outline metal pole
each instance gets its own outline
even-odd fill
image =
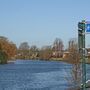
[[[81,21],[83,22],[79,22],[78,27],[78,42],[79,48],[79,52],[81,55],[81,56],[82,62],[81,60],[82,64],[82,90],[86,90],[86,67],[85,54],[85,21]]]
[[[86,65],[85,54],[85,22],[83,22],[84,24],[83,23],[84,26],[83,26],[82,39],[83,39],[82,42],[82,78],[83,86],[83,90],[86,90]]]

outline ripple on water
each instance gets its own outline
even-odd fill
[[[26,61],[26,63],[29,62],[29,64],[20,64],[20,60],[18,65],[17,63],[15,64],[10,64],[4,65],[0,65],[0,90],[65,90],[67,87],[67,82],[65,78],[65,76],[67,76],[69,72],[70,67],[71,69],[70,65],[69,65],[65,63],[65,64],[61,62],[62,63],[56,62],[51,62],[43,61],[45,62],[39,61],[41,62],[37,61]],[[68,69],[68,73],[67,71]]]

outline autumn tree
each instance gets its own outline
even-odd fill
[[[7,59],[10,60],[10,59],[14,59],[16,54],[17,49],[16,45],[12,42],[8,40],[8,38],[1,36],[0,37],[0,41],[1,51],[5,53],[4,54],[8,55],[7,56]]]

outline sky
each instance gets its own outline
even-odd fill
[[[54,43],[55,38],[60,38],[64,42],[64,46],[67,47],[68,42],[71,38],[75,38],[78,37],[78,28],[77,26],[78,22],[82,21],[83,20],[90,21],[90,0],[0,0],[0,36],[4,36],[8,38],[11,42],[12,41],[18,46],[23,42],[28,42],[30,46],[35,45],[36,45],[39,47],[41,47],[45,45],[52,45],[53,41]],[[90,46],[90,34],[86,36],[86,40],[87,46]]]

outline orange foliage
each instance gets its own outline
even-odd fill
[[[1,37],[0,38],[0,45],[2,50],[7,54],[8,58],[9,59],[10,59],[14,58],[16,54],[16,49],[17,51],[16,46],[16,45],[9,41],[8,40],[7,38]]]

